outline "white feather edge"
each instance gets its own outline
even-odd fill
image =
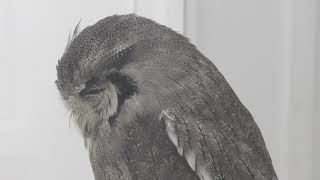
[[[194,171],[195,171],[201,180],[212,180],[212,177],[211,177],[209,172],[203,167],[201,166],[196,162],[197,160],[196,154],[192,149],[184,153],[184,148],[178,142],[178,138],[175,130],[174,125],[175,118],[169,114],[167,110],[163,110],[160,116],[160,120],[163,116],[167,117],[165,119],[166,129],[168,136],[172,143],[175,145],[180,156],[184,156],[188,164],[192,169]]]

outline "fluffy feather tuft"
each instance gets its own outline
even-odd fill
[[[69,33],[68,38],[67,44],[65,48],[65,51],[67,51],[72,41],[78,36],[81,31],[80,30],[81,19],[80,19],[73,31],[72,35],[71,32]]]
[[[100,128],[104,127],[102,128],[109,130],[110,126],[108,120],[112,117],[117,113],[118,102],[117,91],[116,87],[112,83],[108,83],[104,91],[98,95],[93,96],[89,95],[84,98],[77,96],[70,96],[68,100],[67,99],[67,104],[69,108],[72,115],[72,118],[77,126],[78,126],[82,134],[85,139],[94,139],[100,135]]]

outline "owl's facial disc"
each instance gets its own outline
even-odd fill
[[[136,82],[127,75],[119,72],[113,72],[106,75],[101,75],[97,77],[93,77],[78,87],[74,88],[73,95],[68,98],[67,99],[68,108],[69,107],[74,118],[76,124],[80,129],[84,137],[91,139],[95,137],[100,134],[99,133],[102,126],[104,129],[113,127],[117,117],[125,100],[136,94],[138,90]]]
[[[109,119],[116,115],[118,108],[118,92],[117,88],[110,80],[106,79],[92,78],[92,79],[83,84],[76,88],[74,94],[68,98],[67,103],[76,124],[80,129],[84,137],[92,139],[97,136],[101,127],[107,128],[110,127]]]

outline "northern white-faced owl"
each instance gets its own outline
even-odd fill
[[[234,179],[248,180],[252,179],[263,180],[276,180],[277,177],[260,131],[249,112],[239,100],[224,78],[211,61],[202,54],[188,39],[172,30],[149,19],[130,14],[128,15],[116,15],[105,18],[77,33],[77,27],[57,67],[57,79],[56,83],[62,97],[78,125],[87,144],[91,163],[96,180],[230,180]]]

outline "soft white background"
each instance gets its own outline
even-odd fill
[[[64,108],[55,85],[55,66],[62,53],[67,41],[68,34],[82,18],[82,26],[87,26],[106,16],[134,12],[154,19],[188,36],[206,56],[212,59],[253,115],[261,129],[280,180],[320,180],[320,144],[319,139],[320,117],[319,107],[320,73],[319,4],[314,0],[270,0],[266,1],[246,0],[161,0],[93,0],[89,1],[79,0],[34,0],[30,1],[18,0],[0,0],[0,133],[0,179],[49,180],[66,180],[71,179],[84,180],[93,179],[87,152],[84,148],[82,139],[74,128],[69,128],[68,114]]]

